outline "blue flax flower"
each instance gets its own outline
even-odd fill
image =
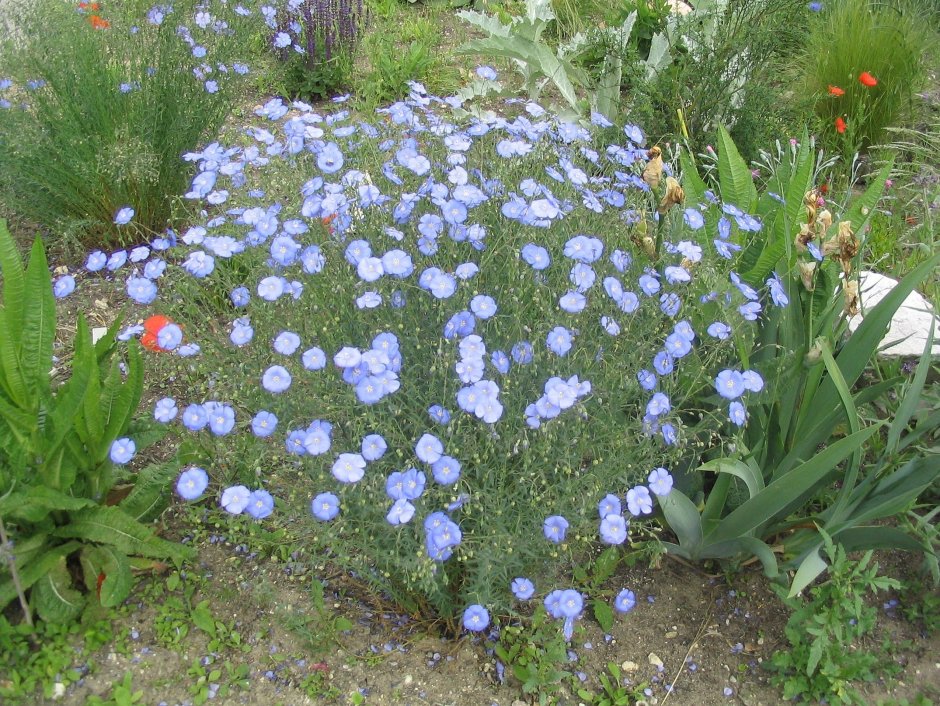
[[[335,518],[340,512],[340,503],[339,499],[335,494],[326,492],[318,495],[311,501],[311,512],[316,519],[323,521],[329,521]]]
[[[546,538],[557,545],[565,540],[566,532],[569,526],[568,522],[563,516],[551,516],[546,518],[543,524],[543,533]]]
[[[201,496],[208,486],[209,479],[205,470],[201,468],[193,466],[182,472],[177,480],[176,487],[177,494],[182,498],[189,501],[195,500]]]

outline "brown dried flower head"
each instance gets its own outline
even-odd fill
[[[658,188],[663,172],[663,162],[661,154],[661,150],[658,146],[654,146],[647,152],[648,162],[642,174],[643,180],[653,189]]]
[[[684,201],[685,196],[684,192],[679,183],[674,177],[668,176],[666,180],[665,194],[659,204],[658,211],[661,214],[665,214],[673,205],[680,204]]]

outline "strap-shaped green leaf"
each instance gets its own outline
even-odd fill
[[[898,549],[913,552],[927,551],[928,547],[910,535],[897,528],[881,526],[871,526],[869,527],[857,527],[846,530],[838,534],[837,539],[847,552],[863,550],[892,549]]]
[[[23,262],[18,249],[7,227],[5,219],[0,219],[0,270],[3,276],[3,297],[2,304],[6,311],[10,327],[8,331],[0,329],[0,333],[11,336],[10,342],[18,349],[19,334],[22,328],[25,299],[25,279]]]
[[[781,259],[787,257],[787,270],[792,265],[793,239],[799,229],[798,225],[803,209],[803,196],[811,188],[815,162],[808,138],[805,133],[797,158],[796,168],[792,174],[784,192],[784,204],[774,208],[775,216],[765,240],[757,240],[761,245],[757,259],[752,268],[742,274],[743,279],[754,286],[760,286],[777,266]]]
[[[49,372],[52,367],[52,356],[56,322],[55,301],[53,296],[50,272],[41,240],[37,237],[34,243],[25,276],[26,294],[30,304],[24,308],[22,326],[21,360],[25,377],[30,385],[36,389],[49,388]]]
[[[120,377],[114,382],[114,386],[117,390],[117,395],[113,397],[113,403],[105,417],[106,421],[105,425],[104,442],[109,448],[112,441],[124,432],[137,409],[142,393],[143,383],[142,364],[139,347],[136,341],[130,341],[128,346],[127,369],[127,375],[122,384]]]
[[[698,554],[700,559],[722,559],[735,557],[739,558],[750,555],[756,556],[761,562],[767,576],[773,578],[778,574],[778,565],[772,549],[765,542],[755,537],[744,536],[716,543],[706,543]]]
[[[787,513],[791,504],[826,481],[835,467],[849,456],[874,434],[880,427],[873,425],[839,440],[793,470],[785,476],[774,481],[756,496],[746,501],[727,516],[707,538],[709,543],[716,543],[748,535],[762,526]]]
[[[888,433],[885,452],[890,454],[897,451],[901,435],[905,431],[921,400],[921,396],[928,373],[933,361],[932,354],[936,317],[931,322],[924,351],[921,357],[914,375],[901,403],[898,407]]]
[[[19,339],[20,328],[15,327],[11,322],[8,310],[5,305],[0,307],[0,383],[2,390],[9,398],[12,403],[23,409],[31,408],[26,382],[20,362],[17,343]]]
[[[706,463],[699,467],[699,470],[730,474],[739,478],[747,485],[750,497],[755,497],[764,487],[764,480],[759,470],[740,460],[728,458],[721,458]]]
[[[709,189],[699,173],[691,153],[689,149],[681,149],[679,155],[681,170],[681,183],[686,195],[686,201],[692,203],[699,203],[705,201],[705,192]]]
[[[52,411],[53,425],[53,433],[49,438],[45,453],[49,454],[56,453],[64,442],[66,436],[74,432],[75,418],[80,412],[85,395],[92,377],[97,377],[98,372],[93,350],[90,341],[90,334],[84,316],[79,316],[75,341],[75,353],[71,365],[71,375],[68,381],[59,388]]]
[[[828,564],[821,556],[819,552],[823,545],[822,540],[805,555],[801,561],[791,584],[788,596],[791,598],[796,596],[821,574],[828,570]]]
[[[915,268],[906,276],[873,308],[867,313],[862,322],[843,347],[836,358],[847,386],[851,388],[875,353],[896,311],[918,283],[940,266],[940,251],[932,257]],[[839,407],[839,393],[834,382],[828,377],[821,384],[813,400],[812,410],[818,413],[807,416],[794,437],[794,443],[786,458],[781,463],[778,472],[784,473],[801,459],[808,457],[818,444],[826,442],[832,429],[832,422],[828,411]],[[820,416],[818,412],[823,412],[825,416]]]

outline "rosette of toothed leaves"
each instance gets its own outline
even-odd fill
[[[142,393],[142,361],[137,343],[131,342],[121,357],[115,337],[117,323],[95,344],[84,318],[78,320],[73,353],[66,365],[53,359],[53,344],[56,334],[56,314],[50,274],[41,240],[36,238],[26,269],[4,221],[0,220],[0,264],[4,276],[0,309],[0,518],[12,544],[12,559],[0,567],[0,610],[19,596],[23,610],[29,610],[26,599],[44,620],[62,622],[76,617],[88,603],[116,606],[129,594],[131,586],[131,557],[180,561],[187,556],[188,549],[157,537],[146,523],[160,511],[168,482],[180,465],[174,460],[145,467],[131,474],[123,465],[131,441],[138,452],[159,439],[162,433],[132,422]]]

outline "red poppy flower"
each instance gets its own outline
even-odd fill
[[[97,15],[90,15],[89,20],[94,29],[106,29],[110,27],[110,23],[106,20]]]
[[[146,331],[140,338],[140,343],[145,349],[153,351],[161,351],[163,350],[158,343],[157,335]]]
[[[819,192],[823,195],[827,195],[828,193],[829,188],[827,183],[822,183],[819,187]]]
[[[148,333],[150,333],[156,336],[162,328],[171,322],[165,315],[152,315],[144,321],[144,330]]]
[[[828,88],[828,93],[833,96],[840,97],[844,95],[845,91],[837,86],[829,85]]]
[[[835,127],[836,131],[840,134],[845,133],[847,126],[845,122],[842,117],[837,117],[835,121]]]
[[[878,82],[876,78],[866,71],[867,72],[862,72],[859,76],[859,81],[865,86],[870,88],[876,86]]]

